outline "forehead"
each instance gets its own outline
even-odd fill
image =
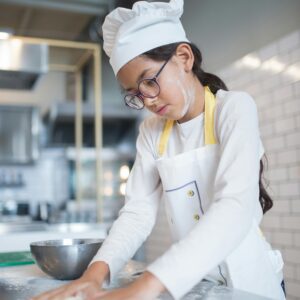
[[[135,83],[141,74],[146,71],[156,70],[157,67],[160,63],[144,56],[138,56],[130,61],[125,65],[121,68],[117,75],[117,79],[124,88],[125,88]]]

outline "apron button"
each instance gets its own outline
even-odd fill
[[[194,219],[198,221],[200,218],[201,217],[197,214],[195,214],[194,217]]]
[[[187,194],[189,197],[193,197],[194,195],[194,191],[193,190],[189,190],[187,193]]]

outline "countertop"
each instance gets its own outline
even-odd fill
[[[25,266],[11,267],[0,268],[0,290],[1,300],[27,300],[31,297],[47,290],[52,289],[67,283],[67,281],[54,280],[43,272],[35,265],[29,265]],[[267,300],[268,298],[258,296],[241,291],[228,288],[224,286],[219,286],[207,281],[202,281],[181,299],[183,300],[236,300]],[[128,262],[111,285],[103,288],[111,289],[129,284],[131,282],[144,270],[145,264],[133,260]],[[165,293],[158,298],[160,300],[171,300],[172,298],[169,294]]]

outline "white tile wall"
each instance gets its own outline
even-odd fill
[[[282,250],[285,262],[284,272],[287,291],[287,298],[292,300],[300,299],[300,30],[299,30],[255,52],[249,54],[217,73],[228,85],[229,89],[237,89],[249,92],[256,102],[259,114],[261,135],[268,159],[268,170],[264,173],[269,183],[268,189],[274,200],[274,206],[264,217],[262,228],[273,247]],[[246,80],[251,72],[251,80]],[[245,59],[251,57],[253,61]]]
[[[300,30],[299,30],[238,60],[217,73],[232,90],[244,90],[251,94],[256,101],[259,115],[261,135],[268,160],[265,176],[269,184],[268,189],[274,200],[274,206],[264,217],[262,228],[267,238],[274,248],[281,250],[285,261],[284,273],[287,291],[287,299],[292,300],[300,299]],[[167,249],[171,244],[170,234],[167,229],[167,222],[164,214],[161,209],[158,217],[158,221],[152,233],[145,244],[146,258],[149,263]]]

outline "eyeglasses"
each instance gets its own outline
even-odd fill
[[[138,83],[138,89],[137,93],[131,94],[126,94],[124,97],[125,104],[131,108],[139,110],[143,109],[145,105],[144,102],[144,98],[155,98],[159,95],[160,91],[160,87],[158,81],[157,83],[157,79],[160,74],[170,59],[169,57],[164,63],[157,73],[153,78],[147,78],[141,79]]]

